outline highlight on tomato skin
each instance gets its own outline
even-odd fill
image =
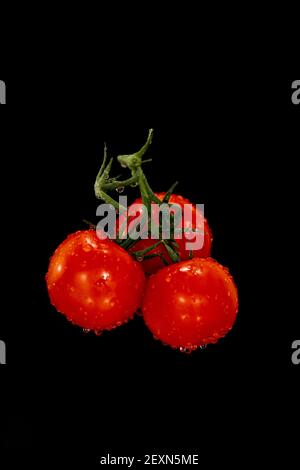
[[[50,299],[53,306],[73,323],[83,328],[97,332],[104,330],[109,330],[128,321],[140,306],[145,284],[145,276],[139,263],[132,258],[126,251],[111,240],[100,240],[93,229],[83,231],[79,231],[68,236],[56,250],[51,259],[46,279]]]
[[[218,342],[222,338],[231,330],[235,322],[238,311],[238,294],[236,286],[232,277],[227,269],[211,258],[194,258],[194,259],[178,263],[164,268],[150,277],[147,285],[142,307],[143,316],[146,324],[156,338],[160,340],[165,344],[183,351],[191,351],[209,344]]]
[[[212,232],[207,221],[196,207],[196,205],[180,195],[172,194],[169,200],[169,204],[178,204],[183,210],[185,205],[192,205],[191,220],[185,219],[179,228],[186,229],[201,229],[204,224],[204,242],[202,248],[190,252],[186,247],[186,243],[191,240],[183,233],[181,237],[175,234],[174,238],[178,245],[178,255],[182,261],[189,259],[191,254],[192,257],[201,257],[205,258],[211,255],[212,240],[213,242]],[[148,255],[156,255],[156,256],[142,261],[142,265],[146,274],[154,274],[165,266],[160,256],[158,255],[162,255],[169,265],[172,261],[166,249],[163,245],[159,245],[148,253]],[[150,247],[158,240],[153,240],[150,238],[140,240],[129,250],[133,253]],[[141,211],[135,216],[137,217],[141,214],[143,207],[141,198],[137,198],[127,210],[130,214],[130,207],[137,205],[141,207]],[[121,215],[118,220],[118,227],[119,231],[125,221],[125,216]],[[160,193],[154,193],[162,202],[166,194],[165,191]],[[157,223],[159,222],[158,215],[158,208],[156,205],[155,218]],[[129,217],[127,221],[128,225],[136,218],[134,217]],[[197,222],[199,218],[200,225],[198,227]]]

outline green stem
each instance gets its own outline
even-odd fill
[[[180,260],[180,259],[177,253],[170,245],[167,240],[163,240],[163,243],[173,263],[179,262]]]
[[[158,242],[142,250],[137,251],[133,253],[135,257],[141,257],[158,247],[159,245],[163,243],[162,239],[161,241],[160,239]]]
[[[140,240],[133,239],[129,237],[127,238],[120,243],[121,247],[125,249],[129,249],[130,248],[138,241]]]
[[[111,205],[120,211],[126,209],[107,194],[108,192],[129,186],[138,184],[141,182],[144,188],[144,198],[149,199],[150,203],[152,198],[158,200],[151,189],[141,168],[143,162],[142,158],[151,144],[153,136],[153,129],[150,129],[149,131],[147,140],[143,147],[137,152],[131,155],[122,155],[117,158],[121,165],[130,169],[132,176],[124,181],[118,181],[116,177],[110,179],[109,175],[112,165],[114,159],[110,159],[109,163],[106,167],[107,155],[107,148],[106,143],[104,149],[104,156],[102,164],[97,176],[94,187],[96,197]],[[150,194],[146,197],[146,190]],[[147,163],[150,160],[146,160]]]
[[[169,264],[162,254],[160,253],[156,253],[154,254],[146,255],[144,258],[144,260],[147,260],[152,259],[158,257],[159,257],[165,266],[168,266]]]
[[[104,147],[104,156],[102,164],[97,176],[95,184],[95,194],[98,199],[102,199],[105,203],[110,204],[115,208],[121,212],[127,209],[121,205],[106,193],[129,186],[135,185],[139,185],[142,201],[148,212],[148,222],[151,222],[151,204],[154,203],[160,205],[163,203],[168,203],[171,195],[177,184],[177,182],[170,188],[162,201],[157,197],[151,188],[142,168],[143,164],[152,160],[150,159],[142,161],[145,154],[152,142],[153,136],[153,129],[149,129],[147,141],[139,151],[130,155],[119,155],[117,159],[121,166],[127,168],[131,171],[131,177],[123,181],[119,181],[117,177],[110,178],[110,171],[112,166],[113,160],[112,158],[106,166],[107,158],[107,146]],[[160,240],[156,243],[147,249],[134,253],[136,257],[145,255],[149,253],[158,246],[163,244],[173,262],[180,261],[176,248],[178,248],[174,242],[172,245],[172,240]],[[129,232],[127,239],[123,240],[119,232],[118,237],[118,243],[125,249],[131,248],[138,240],[132,239]],[[172,227],[172,239],[174,235],[174,227]],[[174,224],[174,216],[172,219]],[[153,256],[150,254],[147,256]]]
[[[154,129],[150,129],[148,133],[148,137],[146,142],[141,149],[137,152],[133,154],[129,155],[121,155],[117,157],[118,160],[121,165],[121,166],[129,168],[133,174],[135,173],[137,169],[141,167],[142,163],[142,159],[152,142]]]
[[[177,180],[169,189],[165,195],[163,199],[162,203],[169,203],[169,200],[171,196],[174,191],[174,190],[178,184]]]
[[[90,226],[91,228],[96,229],[96,225],[95,224],[91,222],[86,219],[82,219],[82,222]]]

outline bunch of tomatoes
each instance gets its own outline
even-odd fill
[[[126,238],[120,236],[121,227],[127,226],[133,219],[121,213],[119,204],[107,193],[129,186],[139,186],[141,197],[133,203],[150,209],[154,204],[158,211],[161,203],[182,207],[190,201],[173,192],[175,185],[167,192],[153,193],[142,169],[144,155],[151,143],[153,132],[151,128],[146,144],[136,154],[119,156],[119,163],[130,170],[132,176],[123,181],[110,177],[112,159],[107,164],[107,153],[105,148],[104,159],[95,184],[96,197],[114,206],[119,213],[116,223],[115,239],[109,238],[92,227],[69,235],[56,250],[51,258],[46,280],[51,303],[72,323],[81,327],[86,331],[92,331],[99,335],[104,330],[110,330],[127,322],[138,310],[143,316],[145,323],[155,338],[172,347],[184,351],[192,351],[211,343],[215,343],[230,331],[235,321],[238,309],[238,295],[236,285],[228,270],[211,257],[212,233],[207,221],[196,205],[192,204],[192,210],[189,220],[183,219],[166,240],[161,231],[159,240],[144,237],[137,240],[132,240],[129,233]],[[188,230],[197,232],[199,221],[204,232],[202,248],[191,251],[186,249],[186,242],[191,240],[187,235]],[[129,206],[127,214],[131,214]]]

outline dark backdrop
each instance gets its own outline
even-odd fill
[[[8,106],[1,108],[1,186],[3,227],[1,337],[7,344],[7,366],[1,368],[1,387],[4,392],[2,428],[6,449],[20,448],[56,458],[63,453],[69,460],[79,454],[92,461],[108,452],[120,455],[141,455],[147,451],[171,453],[196,451],[204,462],[230,462],[242,459],[235,449],[240,449],[247,460],[269,459],[282,450],[282,440],[291,418],[295,413],[296,367],[291,364],[291,342],[300,335],[296,325],[298,313],[292,306],[292,297],[284,294],[285,284],[292,285],[286,259],[293,256],[293,203],[296,193],[295,159],[298,151],[300,109],[290,104],[291,80],[244,79],[234,76],[220,81],[209,78],[176,84],[154,78],[152,87],[136,87],[136,82],[103,84],[89,80],[73,83],[65,79],[7,80]],[[192,201],[205,204],[206,214],[214,235],[213,257],[230,268],[239,289],[240,311],[233,331],[217,344],[189,355],[174,351],[154,340],[140,317],[100,337],[85,333],[65,321],[49,303],[44,278],[50,257],[57,245],[71,232],[85,227],[82,219],[94,220],[97,203],[93,191],[94,180],[102,158],[104,140],[112,156],[135,151],[144,143],[149,126],[155,128],[154,141],[148,154],[154,159],[147,167],[150,182],[154,190],[164,191],[176,180],[180,181],[177,191]],[[291,433],[289,456],[293,450]]]

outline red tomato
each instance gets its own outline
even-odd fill
[[[236,286],[228,270],[211,258],[196,258],[191,260],[171,265],[161,270],[149,279],[144,298],[142,309],[145,321],[154,336],[170,346],[184,350],[192,350],[210,343],[215,343],[227,334],[234,324],[238,309],[238,295]]]
[[[202,248],[192,251],[192,257],[209,257],[211,252],[212,238],[212,234],[206,219],[203,220],[203,214],[198,210],[198,217],[200,222],[197,226],[196,219],[197,209],[195,205],[192,205],[191,217],[185,219],[183,224],[175,228],[186,229],[201,229],[204,223],[204,243]],[[190,251],[186,247],[187,242],[193,242],[193,240],[188,240],[187,235],[183,233],[181,239],[179,234],[175,234],[174,238],[179,246],[178,253],[181,261],[189,259],[190,255]],[[165,266],[163,260],[158,256],[152,258],[143,260],[142,264],[145,272],[151,274],[156,272]],[[129,250],[132,252],[143,250],[155,244],[158,240],[149,238],[147,239],[140,240]],[[173,263],[166,249],[162,244],[154,249],[147,253],[147,255],[162,255],[169,264]],[[191,204],[189,200],[182,197],[182,196],[172,194],[169,201],[170,204],[177,204],[183,209],[185,204]],[[128,209],[128,215],[134,203],[141,206],[140,210],[135,217],[132,216],[128,218],[128,226],[137,217],[142,213],[142,200],[141,198],[135,200],[133,204]],[[155,193],[160,200],[163,200],[166,193]],[[120,216],[119,221],[119,230],[125,220],[125,217]],[[154,213],[154,220],[159,223],[157,209]]]
[[[51,259],[46,279],[50,298],[53,305],[73,323],[87,329],[98,331],[105,329],[111,329],[125,322],[131,318],[140,305],[144,287],[145,277],[139,263],[133,260],[127,252],[110,240],[99,240],[94,230],[88,230],[77,232],[68,236],[66,240],[58,247]]]

